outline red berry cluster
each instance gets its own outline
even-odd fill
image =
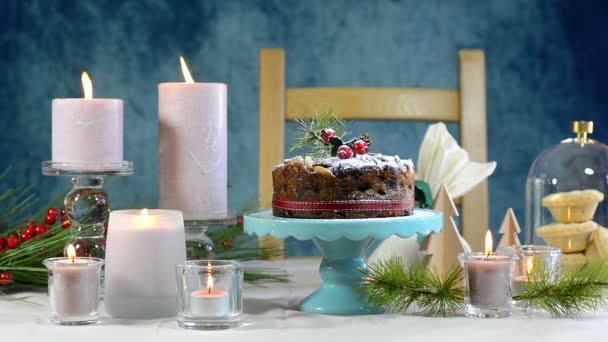
[[[58,215],[62,223],[62,227],[65,229],[69,228],[71,224],[65,213],[65,209],[61,209],[60,213],[56,208],[48,208],[47,214],[43,223],[37,224],[33,220],[28,221],[23,229],[19,229],[13,233],[9,234],[6,238],[0,236],[0,254],[4,248],[13,249],[17,248],[20,243],[24,243],[36,236],[42,235],[51,229],[50,225],[54,225],[57,221]]]
[[[5,286],[11,284],[13,280],[13,277],[11,273],[9,272],[0,272],[0,285]]]
[[[368,153],[369,147],[371,140],[368,135],[363,135],[358,138],[345,142],[339,137],[333,129],[329,128],[325,128],[321,130],[319,136],[326,145],[332,145],[332,156],[336,156],[341,159],[349,159],[355,154],[363,155]]]

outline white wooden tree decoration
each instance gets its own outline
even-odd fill
[[[518,237],[518,234],[521,230],[516,218],[516,217],[512,208],[509,208],[506,213],[503,220],[499,230],[499,233],[503,234],[499,242],[498,247],[504,247],[516,245],[517,246],[522,245]]]
[[[445,276],[449,269],[453,266],[459,263],[457,256],[461,253],[466,252],[455,223],[452,217],[458,216],[458,212],[451,198],[445,185],[442,184],[433,203],[433,209],[443,212],[443,231],[437,234],[432,233],[427,236],[419,249],[424,253],[423,262],[427,267],[431,267],[440,275]]]

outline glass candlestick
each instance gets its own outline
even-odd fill
[[[88,257],[105,258],[105,245],[104,226],[109,216],[110,208],[110,197],[103,189],[103,176],[128,176],[133,174],[133,163],[126,161],[119,163],[92,164],[88,163],[63,163],[45,160],[42,164],[42,174],[50,176],[71,176],[73,187],[66,195],[64,202],[67,217],[71,224],[70,232],[72,236],[66,247],[71,244],[75,247],[77,257]]]
[[[463,266],[464,270],[464,281],[466,294],[465,299],[465,316],[470,317],[489,318],[506,317],[511,315],[512,303],[512,298],[510,286],[513,266],[518,257],[514,255],[499,254],[471,253],[464,253],[459,255],[459,259]]]

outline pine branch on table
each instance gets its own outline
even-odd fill
[[[463,272],[461,267],[454,267],[449,270],[444,279],[426,267],[420,264],[416,264],[404,269],[400,258],[393,258],[386,261],[380,261],[371,265],[366,269],[361,269],[363,276],[364,283],[359,289],[364,296],[367,303],[374,308],[383,309],[390,313],[407,313],[415,304],[419,309],[421,314],[427,316],[453,316],[464,306],[464,297],[465,293],[461,286]]]

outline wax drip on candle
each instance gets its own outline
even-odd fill
[[[92,82],[87,72],[85,71],[84,71],[81,76],[82,85],[83,85],[84,94],[84,98],[87,99],[92,99],[93,97],[93,89]]]
[[[76,252],[74,247],[71,243],[67,248],[67,252],[68,258],[70,258],[73,264],[75,262]]]
[[[184,58],[181,55],[180,57],[180,63],[183,75],[186,82],[187,83],[194,83],[194,81],[192,77],[188,67],[186,63]]]
[[[493,242],[492,235],[490,230],[488,230],[485,237],[485,252],[487,255],[488,258],[492,252],[493,246]]]

